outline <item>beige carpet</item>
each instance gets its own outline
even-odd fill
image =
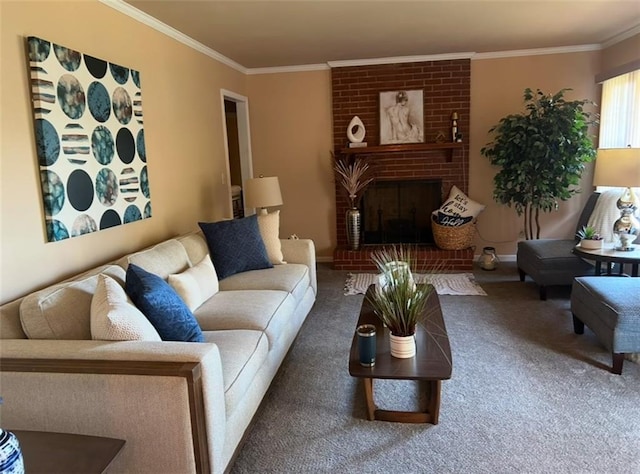
[[[433,285],[439,295],[474,295],[487,296],[485,292],[475,281],[473,273],[460,273],[456,274],[414,274],[414,280],[418,283],[429,283]],[[364,294],[369,286],[377,281],[377,274],[369,273],[349,273],[345,285],[345,295],[349,295]]]

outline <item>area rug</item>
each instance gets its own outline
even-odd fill
[[[435,288],[437,293],[441,295],[475,295],[486,296],[485,291],[476,283],[472,273],[459,273],[457,274],[414,274],[414,280],[418,283],[431,283]],[[345,295],[351,295],[364,294],[369,286],[377,281],[377,274],[361,273],[349,273],[345,285]]]

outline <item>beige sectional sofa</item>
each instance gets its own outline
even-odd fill
[[[108,274],[123,285],[128,264],[133,263],[164,278],[192,267],[209,253],[202,233],[194,233],[165,241],[149,249],[126,256],[110,265],[100,267],[7,304],[0,307],[0,328],[1,384],[0,427],[9,430],[40,430],[112,437],[127,440],[124,448],[108,472],[157,473],[221,472],[228,468],[262,399],[315,301],[317,289],[314,244],[309,240],[281,240],[285,264],[237,274],[219,281],[219,291],[194,311],[206,343],[155,341],[92,341],[89,318],[92,296],[99,274]],[[30,312],[29,318],[21,317],[21,312]]]

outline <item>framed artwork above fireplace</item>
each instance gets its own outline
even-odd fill
[[[380,122],[380,145],[410,143],[424,143],[424,113],[423,90],[398,90],[400,91],[380,92],[380,112],[379,116]]]

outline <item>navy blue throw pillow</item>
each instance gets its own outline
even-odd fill
[[[193,314],[172,287],[160,277],[143,269],[137,265],[129,264],[126,274],[125,290],[133,302],[148,319],[158,332],[162,340],[169,341],[204,342],[203,334]]]
[[[256,214],[244,218],[208,223],[198,223],[205,237],[216,272],[220,280],[232,275],[247,271],[274,267],[269,260],[265,245],[260,233]]]

